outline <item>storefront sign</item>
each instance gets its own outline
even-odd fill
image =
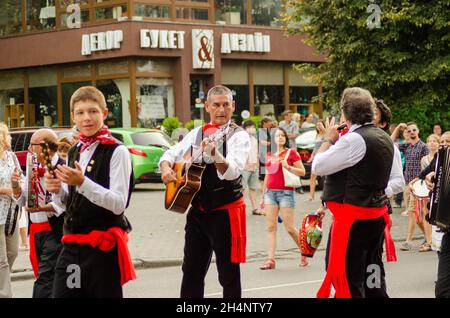
[[[114,31],[101,32],[97,33],[85,34],[82,37],[82,46],[81,55],[91,55],[92,52],[103,51],[117,49],[121,49],[121,43],[123,40],[123,30],[116,30]]]
[[[184,37],[185,31],[161,30],[156,30],[142,29],[140,32],[140,42],[141,48],[150,48],[173,49],[184,49]]]
[[[267,53],[271,51],[270,39],[270,35],[264,35],[261,33],[257,32],[252,34],[223,33],[221,37],[221,53],[228,54],[234,52],[254,52]]]
[[[214,37],[213,30],[208,30],[192,29],[192,38],[193,60],[193,69],[214,69]]]
[[[163,119],[167,116],[165,111],[163,97],[160,95],[143,95],[139,97],[141,101],[141,111],[138,118],[143,120],[153,118],[159,119]]]

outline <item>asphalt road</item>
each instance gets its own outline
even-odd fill
[[[252,259],[241,266],[243,294],[243,298],[313,298],[324,276],[324,252],[319,250],[311,261],[309,267],[303,268],[298,266],[299,261],[297,253],[287,252],[278,254],[277,261],[277,266],[276,270],[261,271],[258,267],[265,259]],[[386,264],[386,277],[389,296],[396,298],[434,298],[434,282],[436,278],[437,264],[437,256],[435,252],[420,253],[416,252],[402,252],[398,250],[398,262]],[[178,298],[181,279],[181,266],[137,270],[137,279],[124,286],[124,296],[128,298]],[[222,294],[221,287],[218,283],[215,263],[212,263],[206,279],[205,296],[212,298],[220,298]],[[33,280],[26,280],[22,281],[14,281],[12,286],[14,297],[31,297]]]

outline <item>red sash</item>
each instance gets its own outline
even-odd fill
[[[35,242],[35,234],[42,232],[48,232],[52,231],[52,230],[49,223],[48,222],[45,222],[41,223],[31,223],[30,226],[30,252],[29,256],[34,275],[37,278],[38,274],[39,263],[37,258]]]
[[[336,298],[351,298],[351,295],[346,274],[346,255],[350,232],[351,227],[356,220],[366,220],[375,219],[383,216],[386,224],[384,232],[386,244],[386,252],[388,261],[392,261],[396,260],[395,249],[394,243],[390,234],[391,223],[387,207],[375,208],[361,207],[349,204],[343,204],[329,201],[326,205],[334,215],[334,219],[332,227],[329,260],[327,272],[323,282],[317,294],[317,298],[329,298],[331,294],[331,284],[336,289]]]
[[[242,263],[246,262],[246,207],[245,202],[243,196],[241,198],[233,202],[219,207],[210,211],[228,210],[231,232],[231,263]]]
[[[74,234],[64,235],[62,238],[62,243],[73,243],[86,245],[90,245],[94,248],[98,248],[102,251],[111,251],[117,244],[118,250],[118,259],[121,276],[121,285],[123,285],[129,281],[136,279],[136,275],[129,251],[127,246],[128,238],[127,232],[118,227],[113,227],[105,231],[98,231],[96,230],[92,231],[88,234]]]

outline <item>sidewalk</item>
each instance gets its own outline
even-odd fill
[[[181,265],[183,257],[185,214],[174,213],[164,210],[163,203],[164,193],[162,185],[141,185],[133,194],[131,202],[126,214],[134,228],[129,236],[129,246],[133,261],[137,269]],[[251,215],[250,208],[247,208],[247,259],[262,258],[266,256],[266,246],[267,242],[266,225],[264,216]],[[33,278],[27,251],[20,251],[14,265],[12,279],[17,280]],[[319,205],[320,191],[316,195],[316,201],[306,202],[308,195],[307,191],[304,195],[296,194],[296,227],[300,226],[302,218],[307,212],[315,210]],[[400,215],[402,209],[395,209],[392,217],[393,225],[391,231],[393,239],[397,242],[403,242],[406,236],[408,218]],[[277,243],[277,253],[299,253],[294,243],[283,228],[283,224],[278,224]],[[325,249],[331,221],[330,213],[326,214],[323,226],[324,234],[319,250]],[[421,233],[417,229],[415,239],[424,237],[417,234]]]

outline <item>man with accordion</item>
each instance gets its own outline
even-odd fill
[[[450,298],[450,233],[449,229],[450,225],[450,145],[450,130],[441,135],[440,142],[441,147],[428,167],[421,172],[420,178],[425,180],[430,191],[430,200],[429,213],[427,217],[430,223],[438,226],[444,233],[442,239],[440,251],[438,254],[439,259],[437,279],[435,290],[435,296],[438,298]]]

